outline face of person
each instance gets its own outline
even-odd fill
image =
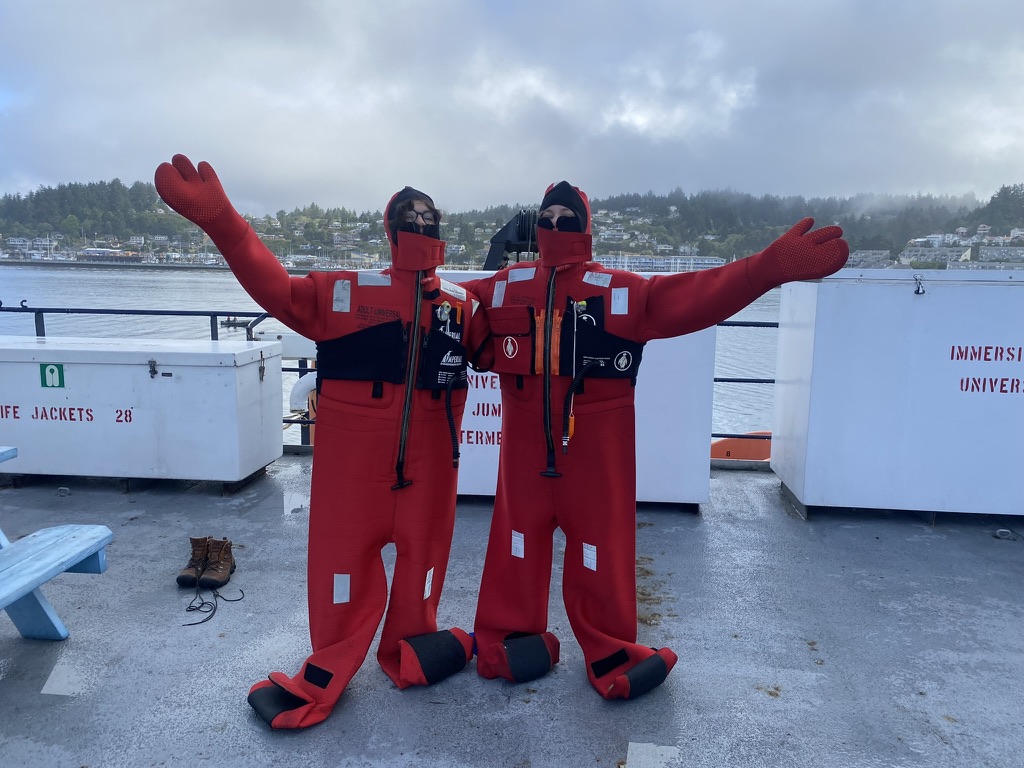
[[[547,207],[540,212],[539,216],[538,225],[548,229],[556,229],[562,231],[567,231],[580,232],[580,224],[575,214],[570,208],[556,204]]]
[[[411,209],[407,210],[402,216],[401,224],[406,228],[411,227],[417,232],[422,234],[425,227],[438,224],[438,218],[437,213],[427,202],[420,200],[415,200]]]

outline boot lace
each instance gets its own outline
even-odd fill
[[[204,623],[212,619],[216,612],[218,605],[218,601],[222,600],[226,602],[236,602],[244,599],[244,591],[239,587],[240,596],[235,598],[229,598],[224,596],[215,588],[211,589],[213,600],[207,600],[203,595],[199,587],[197,582],[195,595],[186,608],[186,612],[195,612],[206,613],[205,617],[197,621],[183,624],[182,626],[192,626]]]

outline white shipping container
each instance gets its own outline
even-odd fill
[[[282,402],[281,343],[269,342],[0,336],[0,443],[15,446],[20,455],[2,466],[5,473],[165,479],[186,479],[234,482],[247,478],[282,455]]]
[[[1024,512],[1016,480],[1020,473],[1019,439],[1024,423],[1024,272],[908,271],[846,269],[823,281],[794,283],[782,287],[771,466],[797,505],[832,507],[1016,515]]]

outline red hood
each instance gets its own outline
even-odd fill
[[[385,232],[390,246],[392,262],[392,269],[410,271],[432,270],[444,264],[445,241],[431,235],[402,231],[392,232],[388,224],[392,210],[400,203],[411,198],[423,199],[433,205],[432,199],[426,194],[407,186],[391,197],[384,211]]]
[[[583,232],[563,232],[542,227],[537,227],[537,239],[541,265],[547,267],[559,267],[567,264],[582,263],[592,259],[591,212],[587,195],[578,188],[563,181],[548,187],[541,205],[541,209],[553,204],[559,204],[571,208],[585,224]]]

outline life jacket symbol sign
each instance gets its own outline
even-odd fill
[[[518,344],[514,338],[507,336],[503,344],[503,350],[506,357],[510,359],[515,357],[518,352]]]
[[[44,363],[40,365],[40,380],[42,388],[65,388],[64,369],[63,364]]]
[[[625,371],[629,369],[632,363],[632,355],[627,351],[623,351],[614,357],[614,365],[617,370],[621,371]]]

